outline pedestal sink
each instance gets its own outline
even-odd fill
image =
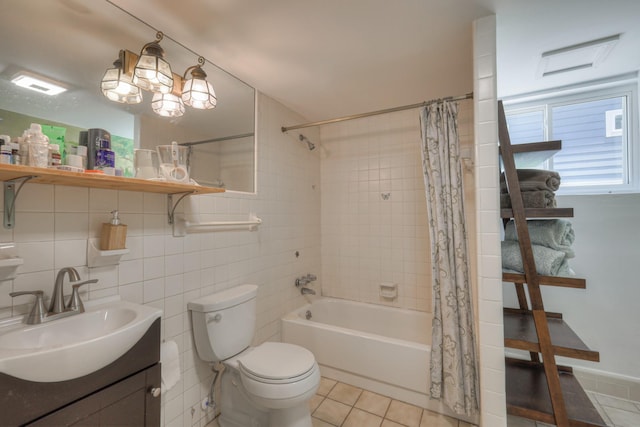
[[[84,313],[37,325],[27,325],[22,322],[22,318],[12,318],[0,322],[0,372],[22,379],[37,382],[57,382],[81,377],[105,367],[127,352],[145,333],[155,320],[161,316],[162,310],[121,300],[117,297],[86,302]]]

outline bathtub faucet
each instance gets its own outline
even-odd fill
[[[303,287],[301,289],[301,294],[304,295],[308,294],[315,295],[317,295],[316,294],[315,290],[309,288]]]
[[[307,274],[306,276],[302,276],[296,279],[295,282],[296,287],[299,287],[304,286],[313,281],[317,280],[316,276],[312,274]]]

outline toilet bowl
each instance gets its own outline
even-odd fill
[[[255,330],[255,301],[257,290],[256,285],[242,285],[188,303],[192,318],[194,339],[199,357],[206,362],[222,362],[226,369],[222,374],[219,424],[223,427],[312,427],[307,401],[316,393],[320,381],[320,370],[311,351],[297,345],[275,342],[266,342],[253,348],[249,346]]]

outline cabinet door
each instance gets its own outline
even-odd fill
[[[127,427],[158,426],[160,418],[160,398],[153,398],[148,391],[151,387],[159,386],[160,365],[156,364],[144,371],[132,376],[42,418],[27,425],[31,427],[70,426],[77,427],[115,426]]]

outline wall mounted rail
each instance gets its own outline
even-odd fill
[[[176,217],[173,224],[173,233],[174,237],[179,237],[191,233],[198,233],[222,231],[231,231],[240,230],[253,231],[257,230],[257,227],[262,224],[262,220],[256,216],[252,214],[249,220],[227,221],[195,222],[188,221],[184,218]]]

